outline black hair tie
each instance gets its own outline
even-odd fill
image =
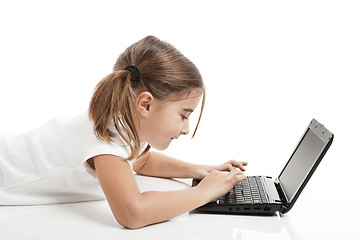
[[[128,70],[131,74],[131,76],[130,81],[135,82],[139,81],[140,77],[140,72],[138,68],[134,66],[131,65],[124,68],[126,69],[123,70]]]

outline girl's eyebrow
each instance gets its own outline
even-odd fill
[[[191,113],[195,110],[188,108],[184,108],[183,110],[188,112]]]

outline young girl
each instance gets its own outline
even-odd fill
[[[150,147],[159,150],[166,149],[173,140],[189,133],[189,117],[202,99],[200,116],[194,134],[199,124],[205,101],[205,88],[200,74],[196,66],[171,45],[152,36],[148,36],[128,48],[117,59],[112,73],[105,77],[97,86],[91,100],[88,113],[69,120],[55,119],[45,126],[18,136],[4,136],[0,138],[0,205],[50,204],[54,203],[98,200],[104,196],[99,191],[99,182],[116,220],[122,225],[128,228],[138,228],[155,223],[165,221],[216,199],[228,192],[237,182],[246,179],[242,173],[247,162],[230,161],[218,166],[196,165],[188,163],[154,152],[150,152]],[[203,179],[198,186],[184,190],[168,192],[140,192],[133,172],[144,175],[169,178],[194,178]]]

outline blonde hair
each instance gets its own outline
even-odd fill
[[[147,36],[129,47],[119,56],[113,68],[113,72],[101,80],[94,91],[89,108],[89,117],[93,121],[95,134],[97,138],[110,144],[113,142],[112,138],[117,134],[109,131],[109,125],[113,123],[117,132],[123,139],[130,148],[131,153],[127,160],[133,159],[143,155],[149,151],[149,145],[140,156],[140,140],[139,131],[140,125],[136,108],[136,92],[150,92],[157,100],[163,100],[174,101],[179,100],[196,88],[202,90],[203,94],[200,115],[192,137],[194,137],[201,118],[205,102],[205,89],[201,75],[197,67],[174,47],[168,43],[160,40],[153,36]],[[131,77],[131,71],[124,69],[129,66],[135,66],[140,72],[138,79],[135,81]]]

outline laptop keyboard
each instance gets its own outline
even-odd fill
[[[217,201],[220,204],[247,204],[245,203],[251,204],[268,203],[268,199],[261,180],[260,176],[247,176],[247,179],[243,181],[237,183],[233,189],[228,193]]]

